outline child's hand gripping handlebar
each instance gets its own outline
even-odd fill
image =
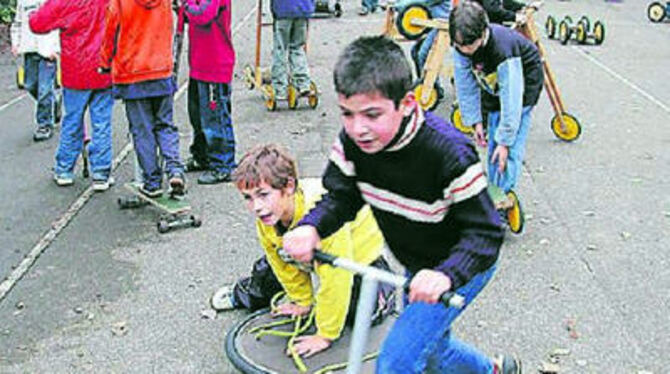
[[[402,276],[398,275],[370,266],[362,265],[346,258],[341,258],[318,250],[314,250],[314,259],[322,263],[342,268],[360,275],[372,277],[376,280],[394,285],[397,287],[402,287],[407,291],[409,288],[410,280]],[[465,303],[464,297],[454,292],[446,291],[440,297],[440,301],[446,306],[454,307],[459,309],[463,307]]]

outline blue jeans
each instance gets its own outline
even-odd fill
[[[306,18],[298,18],[294,19],[276,19],[273,23],[273,51],[272,74],[272,84],[277,96],[286,96],[290,73],[292,85],[299,91],[304,91],[309,89],[311,82],[305,49],[308,21]]]
[[[24,88],[37,101],[36,110],[36,121],[38,128],[47,127],[54,127],[55,118],[55,84],[57,65],[56,61],[47,59],[36,53],[26,53],[24,56]]]
[[[498,170],[498,165],[491,163],[491,156],[496,145],[494,139],[500,120],[500,111],[488,113],[488,153],[487,159],[488,171],[488,178],[491,183],[500,187],[503,191],[508,192],[516,186],[522,171],[522,164],[525,153],[525,148],[527,137],[530,127],[533,106],[527,106],[522,109],[521,120],[517,134],[513,144],[508,147],[508,152],[507,165],[502,174]]]
[[[207,165],[209,169],[230,174],[235,167],[235,140],[232,122],[231,93],[232,85],[224,83],[207,83],[190,78],[188,89],[188,112],[194,135],[190,151],[196,161],[202,165]]]
[[[417,302],[408,305],[393,326],[382,346],[377,362],[376,373],[383,374],[439,373],[444,374],[490,374],[493,369],[491,360],[474,348],[451,336],[451,324],[473,300],[489,281],[495,272],[496,264],[483,272],[478,274],[466,284],[455,291],[465,298],[465,305],[463,309],[447,307],[440,303],[432,304]]]
[[[110,174],[112,165],[112,137],[111,120],[113,104],[111,89],[91,90],[76,90],[64,88],[63,95],[65,114],[63,118],[59,144],[55,159],[56,163],[54,170],[56,174],[72,176],[76,161],[82,150],[84,137],[84,115],[88,107],[91,120],[92,135],[89,146],[90,162],[93,180],[107,180]]]
[[[378,4],[378,0],[362,0],[362,4],[361,2],[362,7],[366,8],[370,11],[374,11],[377,8]]]
[[[162,168],[159,162],[158,149],[163,158],[166,170],[169,176],[183,173],[183,165],[180,158],[179,149],[179,136],[177,127],[173,124],[173,95],[168,95],[154,97],[125,100],[126,113],[132,136],[135,150],[142,172],[145,188],[152,189],[162,187]]]

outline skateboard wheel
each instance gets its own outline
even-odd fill
[[[298,101],[297,97],[297,93],[295,88],[293,85],[289,85],[288,88],[287,93],[288,105],[289,109],[296,110]]]
[[[474,133],[473,127],[469,127],[464,125],[462,121],[461,111],[458,105],[455,105],[452,110],[450,118],[453,126],[462,133],[466,135],[470,135]]]
[[[555,115],[552,119],[551,126],[555,136],[562,140],[567,142],[571,142],[575,140],[580,136],[581,132],[581,126],[578,120],[573,116],[567,113],[562,113],[559,115]],[[565,126],[562,128],[561,122],[561,118]]]
[[[432,18],[430,11],[424,4],[412,4],[402,9],[396,17],[396,27],[401,35],[402,35],[409,40],[417,40],[430,30],[426,27],[412,24],[412,19],[428,20]]]
[[[547,35],[549,39],[553,39],[555,36],[557,23],[555,18],[553,16],[549,15],[545,23],[545,28]]]
[[[423,80],[420,80],[414,89],[414,93],[417,100],[422,109],[426,111],[432,111],[437,107],[438,103],[438,93],[435,84],[431,89],[427,99],[424,102],[423,97],[423,89],[424,87]]]
[[[600,21],[596,21],[594,25],[593,31],[593,35],[594,39],[596,45],[600,45],[604,41],[605,35],[605,28],[604,24]]]
[[[559,39],[561,43],[561,44],[566,45],[570,37],[570,29],[568,24],[564,19],[559,25]]]
[[[270,111],[275,111],[277,106],[274,89],[271,85],[264,85],[263,87],[265,102],[266,108]]]
[[[524,227],[524,217],[522,208],[517,196],[515,192],[511,190],[507,193],[507,197],[511,202],[512,206],[506,211],[509,227],[513,233],[518,234],[522,232]]]
[[[165,220],[159,220],[157,224],[157,228],[158,232],[162,234],[167,232],[170,231],[170,227],[169,223]]]
[[[316,84],[312,81],[310,84],[310,89],[311,93],[308,97],[308,104],[310,108],[315,109],[318,105],[319,101],[318,96],[318,90]]]
[[[244,79],[247,89],[251,90],[255,88],[255,77],[253,68],[248,64],[244,67],[243,71],[243,75]]]
[[[662,3],[658,2],[652,2],[647,9],[647,15],[650,21],[656,23],[662,22],[667,15],[665,6]]]
[[[191,225],[196,228],[201,226],[202,225],[202,221],[200,218],[193,215],[190,216],[191,221]]]

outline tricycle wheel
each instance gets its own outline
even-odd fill
[[[251,90],[255,88],[255,77],[253,68],[248,64],[244,67],[243,71],[243,75],[245,83],[247,89]]]
[[[401,10],[397,16],[396,21],[396,26],[400,34],[409,40],[417,40],[430,30],[426,27],[412,24],[412,19],[428,20],[432,18],[429,10],[424,4],[412,4]]]
[[[559,39],[561,43],[561,44],[566,45],[570,37],[570,29],[567,22],[564,19],[559,25]]]
[[[604,40],[605,36],[605,27],[603,23],[599,21],[596,21],[594,25],[593,32],[595,44],[598,45],[602,44]]]
[[[545,23],[545,29],[547,33],[547,35],[549,39],[553,39],[555,37],[556,29],[556,20],[553,16],[549,15]]]
[[[655,23],[661,22],[666,16],[666,8],[662,3],[658,2],[652,2],[647,9],[647,13],[649,20]]]
[[[423,80],[420,80],[416,85],[414,89],[414,93],[417,101],[422,109],[426,111],[432,111],[437,107],[438,103],[438,93],[437,89],[435,85],[431,88],[429,95],[426,101],[422,101],[423,89],[424,85],[423,84]]]
[[[298,102],[297,97],[297,93],[295,88],[292,84],[288,86],[287,95],[288,105],[289,109],[294,110],[297,108],[297,104]]]
[[[584,44],[586,43],[587,35],[587,29],[586,24],[582,21],[584,20],[580,20],[577,25],[576,28],[576,39],[580,44]]]
[[[556,137],[562,140],[567,142],[571,142],[575,140],[580,136],[581,132],[581,126],[578,120],[573,116],[569,114],[564,112],[559,115],[555,115],[552,119],[551,126],[552,126],[552,130]],[[566,127],[561,127],[561,118],[565,126]]]
[[[585,15],[584,15],[580,18],[580,22],[583,22],[587,33],[590,32],[591,28],[591,23],[589,17]]]
[[[264,97],[266,108],[270,111],[275,111],[277,106],[274,89],[271,85],[264,85],[263,88]]]
[[[470,135],[474,133],[473,127],[469,127],[464,125],[463,123],[460,109],[458,105],[454,105],[450,116],[453,126],[463,134]]]
[[[521,204],[516,194],[512,189],[507,194],[507,198],[511,201],[511,206],[506,212],[509,226],[511,233],[518,234],[522,232],[524,227],[524,216]]]
[[[311,91],[308,97],[308,104],[312,109],[316,109],[318,105],[319,100],[318,99],[318,90],[316,84],[312,81],[310,84],[310,91]]]

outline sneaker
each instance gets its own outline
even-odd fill
[[[71,174],[67,174],[63,173],[64,174],[54,174],[54,180],[57,185],[62,187],[67,186],[73,185],[74,183],[73,177]]]
[[[210,170],[205,172],[198,178],[197,183],[207,185],[212,184],[216,184],[226,182],[231,182],[231,177],[229,173],[214,170]]]
[[[43,141],[47,140],[51,138],[53,134],[53,131],[51,127],[45,126],[46,127],[41,127],[36,130],[33,134],[33,140],[36,142]]]
[[[185,178],[182,173],[175,173],[169,176],[170,194],[172,196],[183,196],[186,191],[186,187]]]
[[[145,184],[139,187],[139,191],[146,196],[150,198],[157,198],[162,196],[163,194],[163,189],[159,186],[151,188]]]
[[[522,368],[521,361],[517,357],[505,355],[498,355],[493,359],[493,363],[494,369],[493,374],[522,374]]]
[[[363,16],[369,15],[370,11],[367,7],[361,7],[361,8],[358,13],[358,15]]]
[[[186,172],[190,172],[203,171],[208,170],[207,164],[199,162],[195,158],[191,157],[185,163],[185,170]]]
[[[301,88],[298,90],[299,96],[303,97],[308,96],[312,94],[312,91],[310,86],[306,86],[306,87]]]
[[[103,192],[109,189],[114,183],[114,178],[111,176],[106,179],[102,179],[98,180],[94,179],[92,183],[92,187],[94,191],[99,192]]]
[[[210,305],[214,310],[219,311],[224,311],[231,310],[236,308],[233,298],[233,285],[226,285],[217,290],[210,298]]]

